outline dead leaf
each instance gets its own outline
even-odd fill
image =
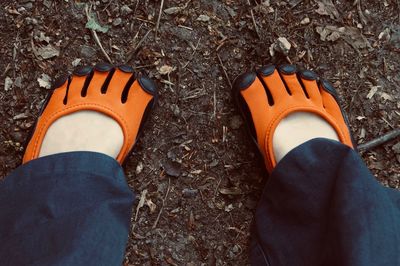
[[[254,8],[254,11],[261,13],[266,15],[274,12],[274,8],[270,6],[270,0],[267,0],[262,2]]]
[[[394,101],[393,95],[392,97],[390,94],[384,92],[380,92],[379,94],[381,98],[383,98],[385,100]]]
[[[51,77],[46,74],[43,73],[37,80],[39,84],[40,87],[43,88],[47,89],[51,89]]]
[[[154,213],[157,207],[156,204],[153,203],[151,199],[147,199],[149,200],[146,200],[145,204],[147,205],[145,206],[148,206],[150,210],[150,213]]]
[[[164,10],[163,12],[169,15],[177,14],[178,13],[187,8],[187,7],[190,2],[190,0],[183,6],[175,7],[171,7]]]
[[[316,1],[319,7],[318,8],[316,11],[317,13],[321,15],[325,15],[330,16],[331,19],[339,19],[340,17],[340,15],[334,4],[333,5],[332,0],[318,0]]]
[[[169,74],[175,70],[175,67],[173,67],[168,65],[165,65],[161,66],[158,70],[161,75],[165,75]]]
[[[138,214],[140,209],[144,206],[147,192],[148,192],[146,188],[145,190],[142,191],[139,202],[136,209],[135,221],[137,220]]]
[[[359,29],[352,27],[339,27],[328,25],[324,27],[316,27],[316,31],[320,34],[321,41],[331,41],[333,42],[339,39],[342,39],[350,45],[357,51],[359,51],[359,49],[363,49],[367,48],[372,49],[371,45],[364,35],[361,33]]]
[[[139,175],[142,171],[144,167],[143,163],[141,162],[139,162],[137,166],[135,171],[136,175]]]
[[[334,26],[330,26],[322,27],[319,26],[315,28],[317,32],[320,36],[320,39],[323,41],[329,41],[333,42],[337,40],[341,37],[341,34],[338,28]]]
[[[369,92],[366,97],[368,98],[366,99],[371,99],[376,93],[380,87],[381,86],[372,86]]]
[[[59,56],[60,52],[58,49],[53,46],[49,44],[50,45],[44,46],[46,47],[41,47],[37,49],[37,54],[44,59],[48,59]]]
[[[88,20],[85,26],[85,28],[99,32],[103,33],[107,33],[110,27],[108,26],[103,26],[99,24],[97,18],[95,14],[90,14],[88,18]]]
[[[210,19],[211,18],[207,15],[200,15],[197,19],[197,21],[206,22],[208,22]]]
[[[220,188],[219,191],[221,194],[226,195],[240,195],[244,193],[238,188],[236,187],[232,187],[230,188]]]

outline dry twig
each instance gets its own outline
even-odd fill
[[[166,201],[169,193],[170,191],[170,177],[168,180],[168,186],[164,199],[162,201],[162,205],[159,212],[155,222],[154,223],[152,229],[155,229],[156,228],[160,218]]]
[[[190,57],[186,64],[182,66],[182,69],[185,69],[188,65],[193,59],[196,52],[198,48],[199,44],[201,40],[201,39],[200,37],[195,47],[193,47],[193,52]]]
[[[222,68],[226,78],[228,82],[230,87],[232,87],[232,84],[226,71],[226,70],[225,66],[224,66],[222,61],[217,51],[217,56],[220,64]]]
[[[128,53],[126,63],[127,63],[132,60],[133,57],[136,53],[140,47],[146,39],[153,29],[148,30],[147,32],[135,47],[134,49],[133,49],[129,52]]]
[[[160,8],[159,13],[159,15],[157,21],[155,32],[155,38],[157,38],[157,35],[158,31],[161,18],[163,9],[164,1],[165,0],[161,0]]]
[[[254,15],[253,8],[252,10],[250,0],[247,0],[247,2],[250,8],[250,12],[252,19],[252,21],[254,25],[256,33],[259,39],[261,39],[261,37],[256,21]]]
[[[362,144],[358,146],[358,149],[361,151],[367,151],[372,149],[383,144],[400,136],[400,128],[397,128],[382,136],[376,138],[368,142]]]
[[[102,52],[108,61],[112,64],[112,61],[108,54],[106,52],[101,43],[100,39],[97,34],[95,30],[91,29],[91,32],[94,39],[96,43],[100,48]],[[88,22],[90,19],[89,8],[87,4],[85,7],[85,10]]]

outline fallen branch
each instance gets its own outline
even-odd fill
[[[382,136],[376,138],[372,140],[362,144],[358,146],[358,150],[363,151],[367,151],[372,149],[383,144],[400,136],[400,128],[396,128],[398,129],[393,130],[386,134]]]

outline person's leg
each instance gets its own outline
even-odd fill
[[[280,161],[268,180],[256,211],[252,236],[251,259],[252,265],[347,265],[351,266],[386,265],[400,265],[400,196],[398,192],[384,187],[377,182],[355,151],[340,143],[325,139],[314,139],[294,149]]]
[[[284,65],[277,69],[271,65],[260,69],[257,73],[247,73],[238,77],[234,84],[234,96],[255,141],[264,157],[267,170],[270,174],[257,209],[252,233],[251,262],[255,265],[400,265],[400,214],[399,210],[400,198],[398,192],[384,188],[377,182],[354,150],[347,121],[337,102],[336,92],[330,83],[320,79],[312,71],[298,71],[294,66]]]
[[[121,166],[133,148],[144,122],[156,100],[157,93],[154,84],[146,77],[134,75],[132,68],[125,66],[114,67],[107,64],[99,64],[94,67],[85,67],[75,71],[72,76],[59,82],[40,114],[24,155],[23,164],[0,183],[0,265],[121,265],[129,229],[132,205],[134,197],[126,183]]]
[[[110,157],[99,153],[85,152],[69,152],[40,158],[23,165],[10,174],[0,185],[0,265],[121,265],[130,226],[131,212],[134,196],[127,185],[122,169],[118,163]]]

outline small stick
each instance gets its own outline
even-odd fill
[[[155,32],[155,38],[157,38],[157,35],[158,31],[161,18],[163,9],[164,1],[165,0],[161,0],[160,10],[159,11],[159,15],[157,21]]]
[[[201,40],[201,37],[200,37],[195,47],[191,48],[193,49],[193,52],[186,64],[182,66],[184,67],[181,68],[185,69],[191,61],[192,61],[197,50]]]
[[[398,129],[393,130],[386,134],[382,136],[376,138],[372,140],[362,144],[358,146],[358,149],[361,151],[366,151],[370,150],[387,142],[400,136],[400,128],[396,128]]]
[[[159,212],[155,222],[153,225],[152,229],[155,229],[158,223],[160,218],[166,201],[169,193],[170,191],[170,177],[168,180],[168,186],[165,197],[164,198],[162,201],[162,205],[160,209],[160,212]]]
[[[91,32],[94,39],[97,44],[100,48],[102,52],[108,61],[112,64],[112,61],[108,54],[106,52],[102,45],[98,36],[95,30],[91,29]],[[86,15],[88,20],[90,20],[89,9],[87,4],[85,7],[85,9]]]
[[[261,39],[261,35],[260,35],[258,27],[256,23],[256,21],[254,15],[253,8],[252,10],[250,0],[247,0],[247,2],[250,8],[250,11],[252,19],[255,29],[257,35],[259,39]]]
[[[228,82],[230,86],[231,88],[232,86],[232,84],[227,73],[222,61],[217,51],[217,56],[220,64],[222,68]]]
[[[146,40],[147,36],[150,34],[153,29],[148,30],[147,32],[139,42],[133,50],[129,52],[127,58],[126,63],[128,63],[136,53],[137,51],[145,40]]]

